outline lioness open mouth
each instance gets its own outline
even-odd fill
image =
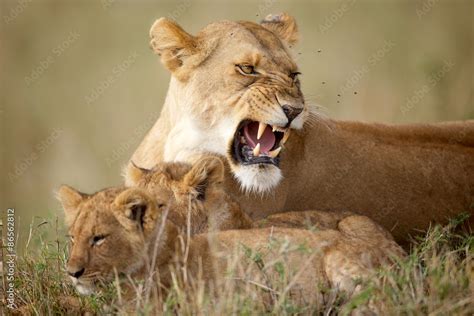
[[[278,166],[280,161],[279,157],[282,147],[287,140],[291,130],[276,126],[271,126],[265,123],[256,121],[244,120],[239,125],[235,133],[233,143],[233,156],[236,161],[244,165],[257,164],[271,164]]]

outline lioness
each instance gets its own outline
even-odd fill
[[[196,35],[189,34],[174,22],[166,18],[157,19],[150,30],[151,46],[164,65],[172,74],[168,92],[160,117],[131,158],[140,167],[150,168],[162,161],[178,161],[191,162],[203,152],[225,156],[229,169],[226,184],[227,188],[239,196],[239,200],[252,218],[262,218],[272,213],[313,209],[329,211],[347,210],[366,215],[375,220],[391,231],[399,241],[407,240],[409,234],[426,229],[432,222],[443,223],[450,217],[464,211],[473,214],[474,190],[474,121],[431,124],[393,125],[339,121],[322,118],[305,103],[300,87],[299,70],[290,53],[290,46],[296,42],[298,35],[295,19],[286,14],[269,16],[260,23],[222,21],[208,25]]]
[[[172,274],[186,269],[187,282],[192,285],[199,277],[218,292],[223,282],[229,282],[229,272],[233,270],[232,279],[259,284],[267,284],[268,280],[281,280],[282,265],[290,283],[280,294],[289,290],[288,296],[297,302],[307,304],[320,300],[324,295],[321,290],[328,285],[351,294],[355,289],[356,281],[366,277],[382,264],[390,263],[394,257],[403,255],[403,250],[376,224],[365,216],[349,216],[340,221],[334,229],[312,231],[286,228],[277,228],[234,230],[192,236],[187,246],[181,242],[187,238],[179,236],[184,232],[165,214],[171,214],[177,205],[164,200],[158,201],[140,187],[105,189],[92,195],[86,195],[64,185],[58,193],[63,206],[71,240],[67,271],[79,293],[87,295],[94,292],[96,281],[112,281],[116,274],[126,274],[139,278],[147,276],[150,271],[150,262],[155,262],[154,268],[159,271],[160,284],[168,289],[172,283]],[[209,192],[203,196],[190,196],[188,205],[181,204],[178,211],[184,212],[211,196],[214,187],[210,186]],[[236,261],[230,260],[237,253],[246,254],[248,258],[243,257]]]

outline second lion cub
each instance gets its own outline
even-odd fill
[[[156,166],[152,169],[146,169],[133,165],[127,171],[128,185],[143,188],[158,200],[168,200],[174,211],[169,215],[179,227],[185,227],[189,216],[191,234],[201,233],[216,230],[275,227],[298,228],[334,229],[342,219],[354,214],[350,212],[328,212],[311,210],[298,212],[289,212],[274,214],[260,220],[252,221],[235,199],[224,190],[223,182],[224,178],[224,166],[222,161],[214,156],[206,156],[193,165],[182,163],[163,163]],[[391,239],[390,233],[386,232],[387,237]],[[380,231],[385,231],[380,227]]]

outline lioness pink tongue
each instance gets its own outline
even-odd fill
[[[276,139],[274,134],[271,128],[268,124],[265,130],[260,139],[257,139],[259,123],[257,122],[252,122],[244,127],[244,136],[250,146],[254,149],[258,142],[260,145],[260,152],[267,154],[274,147]]]

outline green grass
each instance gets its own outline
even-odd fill
[[[241,287],[225,282],[214,292],[218,295],[211,295],[199,281],[192,284],[186,284],[178,272],[172,289],[165,296],[156,285],[149,287],[141,281],[133,281],[132,296],[124,297],[123,283],[116,283],[104,286],[98,294],[88,297],[79,296],[65,276],[64,269],[67,251],[67,244],[59,238],[51,243],[44,240],[42,231],[55,229],[47,224],[31,232],[36,236],[36,244],[30,243],[24,255],[18,258],[15,282],[17,310],[9,311],[18,314],[52,315],[57,314],[103,314],[109,312],[137,313],[141,315],[154,314],[157,310],[165,314],[204,314],[213,315],[236,314],[242,315],[269,314],[289,315],[293,314],[348,315],[355,307],[362,311],[366,306],[377,305],[385,315],[472,315],[474,311],[474,236],[464,233],[458,233],[454,229],[461,221],[454,221],[446,227],[435,226],[422,238],[416,240],[408,256],[397,262],[394,266],[380,269],[370,280],[360,283],[361,291],[350,299],[329,289],[315,285],[315,291],[323,291],[325,299],[314,305],[298,306],[284,294],[284,289],[291,278],[286,275],[288,269],[278,261],[272,267],[277,273],[278,279],[268,279],[264,285],[258,286],[247,284]],[[244,249],[244,256],[256,263],[263,274],[266,268],[264,255],[251,249]]]

